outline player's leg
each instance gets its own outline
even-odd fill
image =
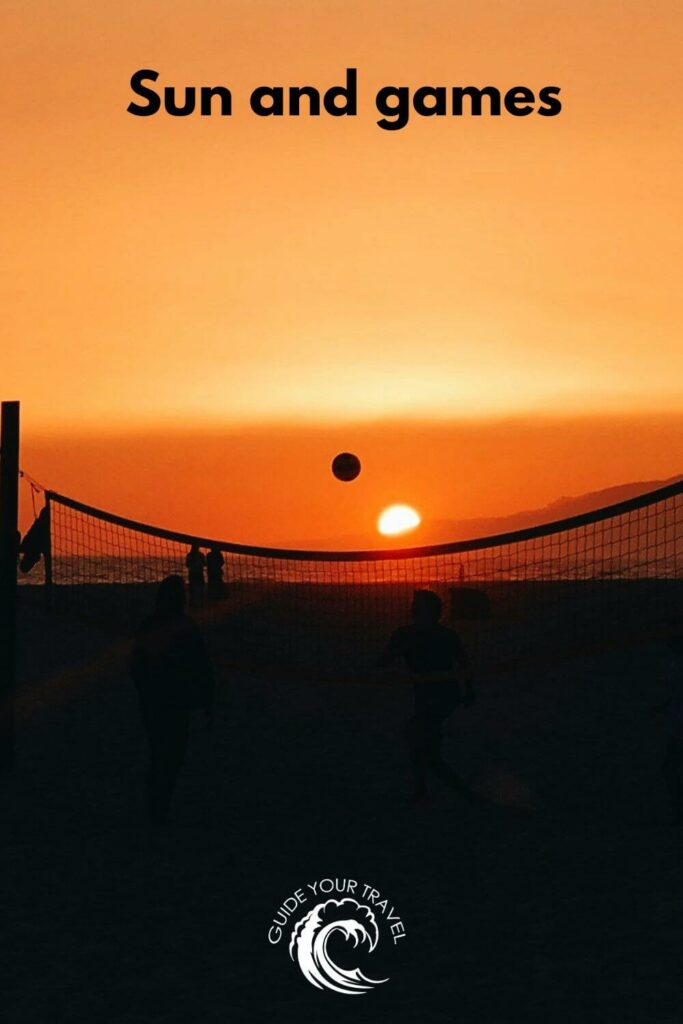
[[[426,753],[428,768],[437,778],[450,788],[457,792],[461,797],[469,802],[477,802],[478,798],[451,766],[444,761],[442,753],[442,729],[443,721],[441,717],[434,716],[430,721],[426,734]]]

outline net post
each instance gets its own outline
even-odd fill
[[[52,608],[53,590],[52,536],[52,500],[51,491],[45,492],[45,506],[46,528],[44,555],[44,583],[45,605],[48,610]]]
[[[19,443],[19,401],[9,401],[1,403],[0,426],[0,772],[12,767],[14,750],[14,693],[16,681],[16,654],[17,650],[16,627],[17,597]]]

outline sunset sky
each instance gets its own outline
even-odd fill
[[[683,435],[680,53],[683,8],[673,0],[514,0],[393,0],[208,0],[95,4],[81,0],[7,0],[0,17],[4,55],[3,314],[2,397],[22,399],[24,466],[52,488],[138,518],[236,540],[285,543],[371,532],[382,506],[405,500],[433,519],[504,514],[591,489],[680,473]],[[562,86],[563,112],[557,117],[417,118],[399,132],[378,129],[374,94],[385,85]],[[359,109],[357,118],[258,118],[249,110],[248,93],[259,85],[341,85],[347,67],[359,68]],[[147,67],[160,71],[159,85],[226,85],[233,91],[233,117],[136,118],[127,113],[132,72]],[[327,463],[339,448],[358,451],[365,466],[358,483],[344,487],[331,479]]]

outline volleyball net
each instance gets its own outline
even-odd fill
[[[212,647],[239,665],[311,671],[321,678],[371,669],[393,629],[408,621],[412,592],[419,587],[435,590],[444,601],[444,619],[457,627],[477,663],[513,667],[519,660],[561,657],[649,634],[683,613],[683,480],[642,496],[568,519],[500,535],[420,548],[348,552],[287,550],[243,545],[162,529],[130,520],[48,490],[42,526],[45,536],[41,578],[50,607],[118,634],[130,633],[153,607],[156,588],[162,578],[175,572],[187,580],[190,608],[206,632]]]

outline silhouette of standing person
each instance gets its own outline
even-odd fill
[[[224,595],[224,584],[223,577],[224,557],[221,551],[218,547],[214,546],[210,550],[206,558],[208,587],[207,585],[207,593],[210,600],[218,600]]]
[[[46,553],[49,548],[50,541],[48,512],[47,508],[43,508],[23,538],[18,545],[18,552],[21,557],[19,566],[22,573],[29,573],[32,569]]]
[[[408,723],[406,731],[414,782],[413,800],[425,803],[428,799],[427,777],[430,772],[469,801],[477,798],[442,757],[442,725],[460,703],[469,708],[474,699],[469,668],[469,660],[457,633],[441,623],[442,603],[438,595],[431,590],[415,590],[412,605],[412,624],[398,628],[393,634],[380,660],[380,667],[387,667],[402,659],[414,677],[414,713]],[[462,695],[456,672],[462,675],[464,691]]]
[[[212,718],[213,694],[213,673],[207,650],[197,626],[185,612],[185,591],[182,577],[175,575],[164,578],[158,589],[155,611],[142,624],[136,633],[130,660],[130,672],[138,692],[142,719],[148,743],[149,758],[147,776],[147,810],[152,824],[162,824],[167,820],[171,799],[186,753],[191,712],[203,708],[210,726]]]
[[[667,675],[669,695],[665,701],[651,710],[655,713],[666,713],[667,742],[662,769],[672,811],[672,825],[683,826],[683,633],[676,632],[666,641],[670,656]]]
[[[195,608],[200,607],[203,602],[205,579],[204,573],[206,562],[205,557],[197,543],[193,543],[187,556],[185,564],[188,570],[188,579],[190,598],[190,607]]]

